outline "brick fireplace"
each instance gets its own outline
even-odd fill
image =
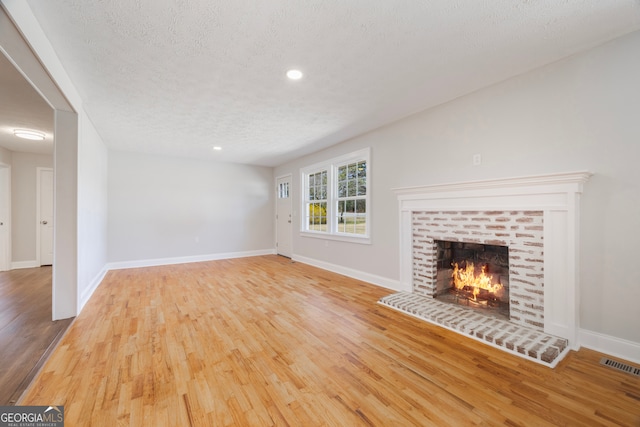
[[[416,211],[412,212],[412,270],[413,292],[432,297],[437,295],[437,277],[436,273],[437,251],[435,240],[439,239],[456,242],[467,242],[480,244],[503,245],[509,249],[510,301],[509,320],[513,323],[544,331],[544,310],[543,211]]]
[[[552,367],[559,362],[569,349],[578,349],[579,313],[578,276],[579,200],[583,185],[591,174],[586,172],[546,175],[394,189],[398,198],[400,218],[400,274],[401,292],[382,298],[381,303],[427,321],[469,336],[504,350]],[[437,241],[445,241],[507,246],[509,255],[509,297],[508,319],[496,319],[468,309],[440,302],[434,298],[438,293],[437,261],[438,251]]]

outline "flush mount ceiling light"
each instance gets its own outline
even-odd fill
[[[34,140],[44,140],[45,138],[45,134],[41,132],[31,130],[19,129],[15,129],[14,131],[14,135],[21,138],[25,139]]]
[[[299,70],[295,69],[290,69],[292,70],[288,70],[286,74],[289,79],[294,80],[298,80],[302,78],[303,77],[303,73]]]
[[[221,151],[222,149],[222,147],[218,146],[214,146],[213,149],[215,151]]]

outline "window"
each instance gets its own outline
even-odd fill
[[[279,184],[278,189],[278,198],[289,198],[289,182],[284,182]]]
[[[307,223],[309,230],[327,232],[327,170],[324,170],[309,174],[307,182],[308,184],[308,207],[306,210],[308,217]]]
[[[337,169],[337,220],[336,218],[338,232],[366,235],[366,196],[367,192],[366,173],[367,161],[360,161],[340,166]]]
[[[370,149],[365,149],[302,169],[301,174],[304,189],[302,209],[305,215],[301,230],[304,235],[369,243],[369,182],[368,177],[370,165]]]

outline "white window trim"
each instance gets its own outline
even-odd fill
[[[371,163],[370,148],[366,148],[304,167],[300,169],[301,189],[301,207],[300,236],[306,237],[349,242],[363,244],[371,244]],[[366,234],[362,235],[340,232],[337,231],[337,225],[334,220],[337,216],[336,208],[337,204],[337,181],[336,172],[338,167],[350,163],[363,160],[367,162],[367,169],[366,216]],[[328,208],[327,217],[327,224],[328,232],[307,230],[306,204],[308,187],[308,175],[318,172],[327,170],[327,179],[328,183],[327,194],[327,204]]]

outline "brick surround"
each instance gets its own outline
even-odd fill
[[[494,210],[490,211],[412,211],[412,238],[413,292],[432,298],[436,292],[436,245],[433,239],[475,243],[509,246],[510,319],[512,323],[541,331],[544,331],[544,306],[543,211],[510,211]]]

